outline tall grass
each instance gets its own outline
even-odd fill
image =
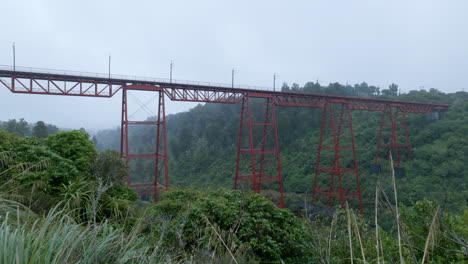
[[[425,244],[423,255],[423,257],[421,263],[425,263],[426,259],[428,258],[429,248],[430,246],[433,250],[435,243],[436,245],[437,228],[438,224],[437,224],[439,212],[439,208],[437,208],[432,221],[429,229],[427,238]]]
[[[389,153],[391,171],[393,188],[394,192],[394,197],[396,216],[397,235],[398,239],[398,246],[400,259],[400,263],[404,264],[405,262],[402,251],[401,234],[400,227],[401,229],[400,219],[400,215],[398,205],[398,198],[396,186],[395,173],[391,151]]]
[[[39,218],[31,223],[25,223],[15,224],[11,222],[11,216],[8,212],[1,223],[0,230],[0,263],[40,263],[48,264],[77,263],[169,263],[170,259],[166,253],[158,250],[138,236],[139,232],[138,227],[130,232],[125,232],[106,223],[85,226],[77,224],[73,219],[62,212],[57,210],[53,210],[43,218]]]
[[[348,207],[347,201],[344,211],[340,208],[336,209],[333,219],[313,218],[308,221],[312,243],[307,248],[312,256],[318,256],[312,263],[399,263],[411,262],[416,263],[430,263],[437,257],[436,263],[445,263],[444,260],[453,259],[450,263],[468,263],[468,246],[462,230],[460,234],[456,234],[443,224],[441,210],[438,206],[434,212],[428,211],[431,221],[424,220],[419,223],[414,223],[410,220],[402,218],[398,202],[397,182],[395,176],[392,157],[390,153],[391,185],[393,195],[389,197],[378,180],[375,186],[375,198],[373,222],[375,228],[369,229],[370,220],[367,224],[365,219],[358,219],[354,211]],[[383,220],[387,223],[393,222],[395,230],[385,232],[380,224]],[[386,219],[378,215],[388,209],[391,217]],[[421,231],[421,224],[428,224],[428,230],[423,233],[416,233]],[[324,259],[321,246],[327,244],[327,250]],[[413,214],[414,219],[425,219]],[[329,230],[329,234],[325,235],[322,230]],[[451,243],[450,248],[447,248],[447,243]],[[444,254],[453,255],[450,257],[444,256]],[[445,244],[440,243],[443,238]]]

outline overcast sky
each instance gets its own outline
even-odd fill
[[[16,42],[16,64],[22,66],[94,72],[107,72],[109,52],[112,57],[112,73],[128,75],[168,78],[170,61],[174,60],[174,78],[229,83],[231,79],[231,69],[236,68],[236,83],[271,87],[274,71],[278,74],[278,83],[286,82],[303,84],[308,81],[354,83],[365,82],[385,88],[394,81],[405,91],[422,88],[436,88],[445,92],[461,91],[468,86],[468,1],[434,0],[388,0],[256,1],[252,0],[220,1],[176,1],[122,1],[110,0],[50,1],[2,0],[0,20],[0,65],[12,65],[12,43]],[[120,122],[120,94],[112,99],[66,97],[62,96],[15,95],[0,86],[0,120],[23,117],[32,122],[43,120],[61,127],[98,129],[116,127]],[[189,110],[194,104],[169,101],[166,112],[173,113]]]

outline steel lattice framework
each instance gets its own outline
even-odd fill
[[[327,198],[325,204],[330,207],[333,198],[339,199],[343,208],[345,207],[345,202],[351,198],[357,198],[360,206],[361,214],[363,214],[362,197],[360,189],[360,182],[357,158],[354,139],[354,134],[352,124],[352,117],[350,104],[339,100],[329,100],[323,109],[319,142],[316,162],[316,166],[312,198],[313,204],[321,194]],[[355,191],[345,190],[350,187],[344,184],[348,174],[353,174],[355,177]],[[351,152],[346,154],[352,157],[350,168],[346,167],[346,163],[343,160],[343,153],[346,149]],[[327,151],[331,151],[332,160],[327,163],[322,158],[322,154]],[[320,181],[319,177],[325,176],[325,181],[329,180],[324,188],[318,186]],[[328,136],[333,145],[324,145]],[[334,112],[337,105],[340,110],[338,116]],[[348,142],[344,142],[347,135]]]
[[[316,163],[313,196],[313,201],[321,194],[329,197],[325,204],[331,205],[331,198],[338,198],[343,206],[347,198],[358,197],[362,212],[362,201],[352,126],[351,112],[357,110],[382,112],[380,131],[373,171],[380,169],[378,162],[379,152],[382,147],[386,147],[396,154],[397,166],[400,167],[401,156],[398,148],[407,148],[407,158],[411,158],[411,152],[406,117],[406,113],[429,113],[440,110],[447,110],[449,105],[360,97],[274,91],[266,89],[253,89],[249,87],[230,87],[229,85],[166,80],[86,73],[79,73],[32,69],[24,70],[0,69],[0,85],[14,93],[97,97],[110,98],[122,90],[121,154],[128,164],[132,159],[154,159],[154,178],[151,182],[133,183],[130,171],[128,172],[127,183],[141,194],[151,194],[156,201],[159,186],[159,171],[162,167],[165,181],[163,188],[167,188],[169,183],[168,156],[166,140],[165,97],[173,101],[178,101],[235,104],[242,103],[235,182],[236,189],[239,180],[250,182],[255,193],[260,193],[262,182],[277,183],[281,197],[280,206],[284,206],[280,156],[275,107],[306,107],[323,109],[321,137]],[[159,94],[157,121],[140,121],[128,120],[127,90],[151,91]],[[156,149],[154,153],[129,153],[129,125],[156,125]],[[266,100],[265,121],[256,123],[251,120],[250,98],[262,98]],[[250,174],[239,173],[240,157],[244,152],[251,156]],[[340,152],[344,149],[351,149],[354,163],[353,168],[342,168],[343,161]],[[327,149],[335,151],[332,166],[322,166],[320,153]],[[345,173],[355,174],[356,190],[344,190],[343,179]],[[263,135],[259,150],[254,144],[252,130],[255,126],[263,127]],[[276,172],[265,173],[265,160],[266,155],[274,155]],[[322,140],[324,136],[324,129],[332,127],[333,146],[324,146]],[[322,189],[317,186],[318,178],[324,173],[329,175],[330,185]],[[348,128],[350,144],[342,147],[341,137],[342,128]],[[382,131],[387,127],[391,129],[391,142],[383,142]],[[397,129],[402,127],[406,139],[404,143],[397,143]],[[272,149],[265,149],[265,140],[268,134],[274,138]],[[248,135],[250,142],[247,147],[242,147],[242,137]],[[338,121],[336,121],[334,110],[338,105],[339,111]],[[256,155],[261,155],[258,169]],[[244,127],[250,132],[241,134]]]
[[[238,188],[239,181],[245,181],[250,183],[253,187],[255,193],[260,193],[262,189],[262,185],[266,183],[278,183],[280,195],[278,206],[284,208],[284,198],[282,176],[281,170],[280,153],[276,115],[275,104],[271,98],[266,98],[264,114],[262,121],[255,121],[253,117],[251,100],[254,98],[244,96],[242,103],[239,132],[238,137],[238,146],[235,176],[234,189]],[[243,137],[246,137],[246,144],[243,144]],[[247,165],[246,168],[242,169],[242,165]],[[259,132],[257,137],[255,132]]]

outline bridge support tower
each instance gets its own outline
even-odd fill
[[[158,93],[157,106],[157,115],[154,120],[138,121],[128,120],[128,108],[127,87],[123,87],[122,94],[122,110],[121,133],[121,140],[120,149],[123,160],[125,159],[127,171],[126,183],[140,195],[150,195],[153,201],[157,201],[160,188],[167,188],[169,184],[166,130],[165,104],[164,99],[164,93],[163,89],[156,91]],[[136,126],[145,126],[149,129],[154,129],[155,141],[149,138],[147,144],[154,144],[154,152],[142,153],[141,149],[137,150],[131,147],[131,141],[136,140],[143,140],[130,137],[129,131]],[[159,184],[159,178],[161,174],[164,178],[164,185]]]
[[[371,173],[381,173],[381,166],[378,162],[382,149],[386,151],[382,155],[387,158],[390,152],[395,162],[394,172],[397,178],[401,178],[405,176],[405,172],[401,165],[402,159],[406,158],[411,161],[412,157],[411,147],[407,123],[406,114],[399,105],[394,105],[388,104],[383,111],[381,119],[377,147],[374,162],[371,166]]]
[[[242,188],[240,181],[248,182],[252,187],[255,193],[263,193],[270,197],[280,208],[284,208],[284,196],[279,147],[275,105],[271,97],[261,98],[252,98],[246,95],[242,101],[238,139],[238,145],[235,176],[234,189]],[[251,100],[266,100],[266,104],[253,104]],[[256,113],[265,113],[262,115],[256,115]],[[262,121],[253,121],[260,118]],[[269,193],[268,190],[276,190]],[[260,108],[264,106],[264,110]]]
[[[341,207],[345,208],[345,202],[351,198],[356,198],[359,206],[361,215],[364,213],[363,209],[357,158],[354,139],[354,134],[352,124],[352,116],[350,106],[347,101],[339,100],[329,100],[323,109],[319,142],[316,163],[312,197],[312,204],[320,202],[331,208],[333,199],[337,199],[341,202]],[[335,110],[336,105],[339,108],[337,116]]]

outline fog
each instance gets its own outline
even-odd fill
[[[392,83],[397,83],[403,91],[434,88],[447,92],[463,91],[468,83],[468,16],[468,1],[377,1],[363,0],[343,1],[161,1],[25,1],[3,0],[1,6],[0,65],[12,65],[12,44],[16,46],[16,65],[30,67],[107,73],[109,53],[112,57],[111,72],[115,74],[168,78],[170,61],[174,62],[173,77],[177,79],[230,83],[231,69],[235,68],[235,83],[268,87],[272,87],[273,74],[277,73],[277,87],[283,82],[303,84],[308,81],[318,81],[324,85],[335,82],[355,84],[363,82],[385,88]],[[98,129],[116,127],[120,122],[120,94],[111,99],[11,94],[5,87],[0,87],[0,120],[24,118],[31,122],[42,120],[60,127]],[[191,103],[167,102],[167,114],[186,111],[196,104]]]

